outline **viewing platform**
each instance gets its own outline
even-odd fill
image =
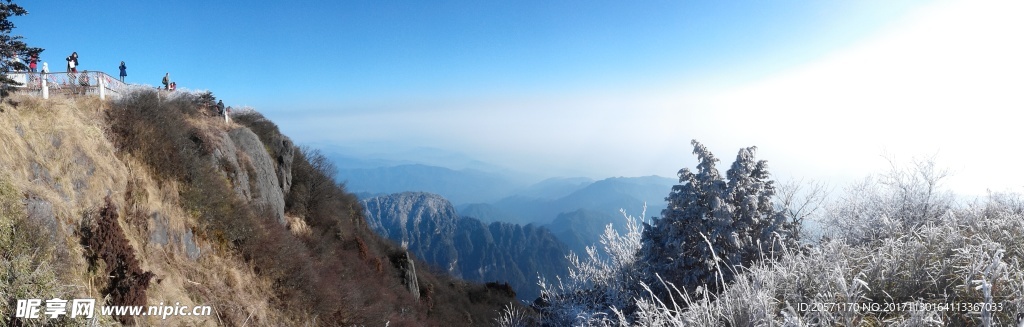
[[[76,95],[98,95],[101,99],[105,99],[109,96],[117,97],[126,92],[129,85],[112,76],[100,71],[56,72],[47,73],[15,72],[7,73],[8,77],[21,84],[8,86],[9,90],[29,94],[37,95],[47,99],[53,94]]]

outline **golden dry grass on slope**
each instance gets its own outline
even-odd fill
[[[29,197],[52,204],[54,216],[64,232],[56,249],[68,249],[65,261],[43,263],[47,267],[53,267],[59,284],[68,286],[66,296],[101,299],[102,277],[90,271],[84,258],[77,231],[84,217],[92,216],[102,206],[104,197],[110,195],[119,210],[120,223],[144,270],[155,273],[147,294],[148,304],[212,305],[216,316],[206,317],[171,317],[167,322],[154,317],[139,322],[142,326],[163,324],[196,326],[207,325],[272,325],[288,323],[278,311],[269,305],[272,296],[271,283],[260,278],[240,258],[203,247],[203,239],[196,240],[202,253],[197,260],[190,259],[180,241],[181,235],[191,232],[198,222],[181,208],[177,182],[157,183],[144,165],[124,154],[118,153],[107,137],[104,116],[108,104],[95,97],[41,99],[17,94],[10,100],[17,105],[5,102],[0,107],[0,178],[24,198]],[[172,242],[152,242],[153,233],[165,233]],[[228,127],[222,122],[218,123],[212,118],[202,127],[212,129]],[[0,290],[7,303],[10,292]]]

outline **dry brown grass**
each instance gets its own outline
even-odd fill
[[[88,97],[75,99],[56,97],[48,101],[24,95],[16,95],[11,98],[18,106],[13,106],[6,102],[0,104],[0,175],[23,194],[52,203],[57,225],[66,230],[71,230],[81,222],[82,217],[100,207],[105,195],[118,192],[123,189],[126,178],[124,167],[115,158],[114,151],[104,134],[100,100]],[[70,233],[66,233],[67,239],[58,241],[57,250],[65,253],[52,263],[61,282],[66,283],[80,295],[99,295],[86,281],[87,267],[80,247]]]
[[[308,225],[303,218],[290,215],[286,215],[287,225],[288,230],[292,232],[293,234],[302,238],[310,238],[312,231]]]
[[[110,195],[119,210],[120,224],[130,245],[134,248],[142,269],[156,274],[147,293],[148,304],[212,305],[216,315],[211,317],[174,317],[162,322],[157,316],[137,320],[142,325],[159,325],[164,324],[196,326],[237,325],[286,325],[293,321],[270,304],[273,297],[272,283],[260,277],[240,259],[229,254],[213,252],[203,239],[196,237],[204,254],[196,261],[189,259],[180,243],[171,242],[166,246],[150,242],[149,232],[157,227],[149,216],[156,211],[165,217],[167,230],[179,235],[198,226],[195,214],[182,209],[178,181],[158,183],[147,166],[125,153],[117,153],[106,134],[105,112],[110,106],[95,97],[54,97],[47,100],[17,94],[12,99],[19,105],[0,104],[0,178],[7,181],[23,194],[30,194],[53,204],[55,215],[64,227],[79,226],[82,218],[101,207],[105,196]],[[60,283],[65,284],[75,297],[101,298],[95,275],[91,275],[76,236],[69,234],[63,245],[70,253],[67,262],[53,262]],[[223,122],[212,119],[204,127],[218,129],[230,127]],[[130,181],[133,185],[130,194],[126,188]]]
[[[13,98],[19,105],[15,108],[3,103],[4,113],[0,114],[0,139],[4,140],[0,146],[0,165],[18,187],[53,203],[56,208],[65,209],[64,216],[73,216],[74,208],[91,208],[100,206],[108,193],[123,189],[126,179],[125,166],[116,160],[111,160],[115,153],[105,134],[102,113],[100,102],[97,98],[58,98],[46,100],[21,95]],[[50,178],[41,177],[33,173],[33,164],[37,164],[47,172]]]

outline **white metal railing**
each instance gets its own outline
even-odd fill
[[[119,97],[129,86],[116,78],[100,71],[58,72],[46,73],[12,72],[6,75],[22,85],[11,85],[16,90],[22,90],[30,94],[40,94],[44,99],[48,99],[51,92],[73,95],[87,95],[98,94],[102,100],[108,96]]]

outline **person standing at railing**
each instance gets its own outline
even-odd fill
[[[71,55],[66,58],[66,60],[68,63],[68,72],[73,73],[77,73],[77,68],[79,65],[78,56],[77,52],[73,52]]]
[[[82,95],[86,95],[89,85],[90,87],[90,79],[88,75],[88,71],[87,70],[83,70],[82,74],[78,76],[78,82],[80,90],[79,90]],[[76,94],[78,93],[77,91]]]
[[[125,78],[127,75],[126,70],[126,66],[124,61],[121,61],[119,68],[118,66],[120,73],[119,71],[120,80],[123,84]]]
[[[78,57],[77,52],[73,52],[72,54],[66,58],[67,64],[67,74],[69,79],[68,83],[73,85],[76,79],[77,68],[78,64]]]
[[[31,54],[29,60],[29,80],[31,81],[32,87],[39,83],[37,81],[39,77],[36,73],[37,69],[38,55],[36,54]]]
[[[42,64],[41,72],[39,80],[39,87],[42,88],[43,79],[47,78],[47,74],[49,73],[48,65],[45,61]]]

